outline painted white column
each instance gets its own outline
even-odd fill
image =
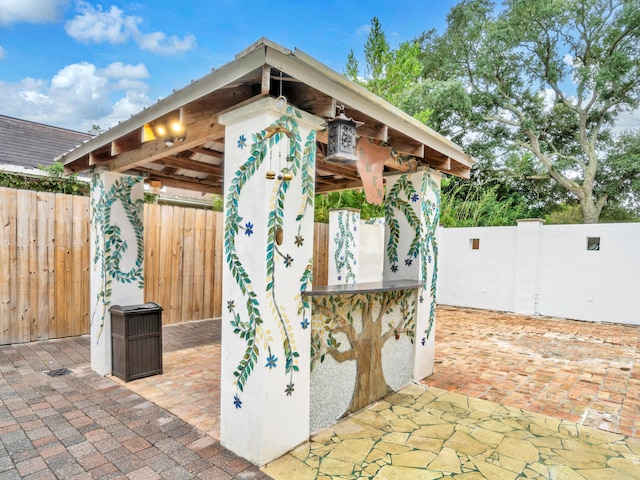
[[[359,227],[360,221],[360,211],[355,209],[335,209],[330,211],[329,216],[329,243],[328,266],[328,285],[356,284],[359,281],[357,277],[359,258],[360,231]]]
[[[307,439],[309,435],[310,323],[311,305],[299,292],[311,287],[312,273],[316,131],[325,121],[289,106],[277,110],[274,98],[266,98],[221,115],[218,121],[225,126],[225,207],[223,288],[221,399],[221,445],[260,466],[280,456]]]
[[[542,229],[544,220],[535,218],[537,219],[527,219],[517,220],[516,253],[514,296],[514,312],[519,314],[532,315],[536,314],[537,307],[536,303],[537,291],[536,287],[537,275],[538,255],[542,233]]]
[[[140,304],[144,302],[144,246],[143,201],[144,195],[143,178],[106,172],[100,172],[93,175],[91,183],[90,240],[91,247],[90,300],[91,369],[102,375],[109,375],[112,370],[111,330],[111,321],[109,309],[112,305]]]
[[[386,251],[383,276],[385,281],[410,279],[424,282],[424,286],[417,291],[417,300],[415,304],[414,343],[414,379],[419,380],[433,373],[435,338],[436,291],[437,273],[437,228],[439,223],[440,191],[441,173],[430,169],[422,169],[415,173],[386,176],[387,184],[385,201],[386,207],[386,228],[385,237]]]
[[[380,218],[373,218],[369,220],[361,220],[359,229],[360,235],[358,253],[358,269],[357,274],[358,282],[364,283],[371,282],[379,282],[383,280],[385,233],[385,224],[384,217]]]

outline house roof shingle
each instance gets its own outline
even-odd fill
[[[92,138],[90,134],[70,130],[6,116],[0,114],[0,165],[11,165],[30,169],[35,168],[39,165],[46,166],[52,164],[56,158]]]

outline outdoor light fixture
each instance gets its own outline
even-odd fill
[[[340,164],[350,164],[358,161],[355,151],[357,141],[356,136],[356,128],[363,124],[345,116],[344,111],[344,106],[338,106],[339,115],[335,117],[327,122],[328,130],[327,154],[324,159],[325,161]]]
[[[173,146],[176,141],[184,141],[186,137],[186,130],[184,126],[180,122],[174,121],[168,126],[161,124],[156,126],[155,130],[157,138],[162,138],[164,141],[166,146]]]

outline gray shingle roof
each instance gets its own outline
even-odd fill
[[[0,115],[0,165],[10,165],[21,166],[25,168],[35,168],[39,165],[46,166],[52,164],[56,157],[66,152],[92,138],[89,134]]]

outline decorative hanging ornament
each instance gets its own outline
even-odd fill
[[[335,117],[327,122],[328,130],[327,156],[323,157],[325,161],[340,164],[350,164],[358,161],[355,151],[357,142],[356,133],[356,128],[364,124],[347,117],[344,113],[344,106],[338,106],[339,115]]]

